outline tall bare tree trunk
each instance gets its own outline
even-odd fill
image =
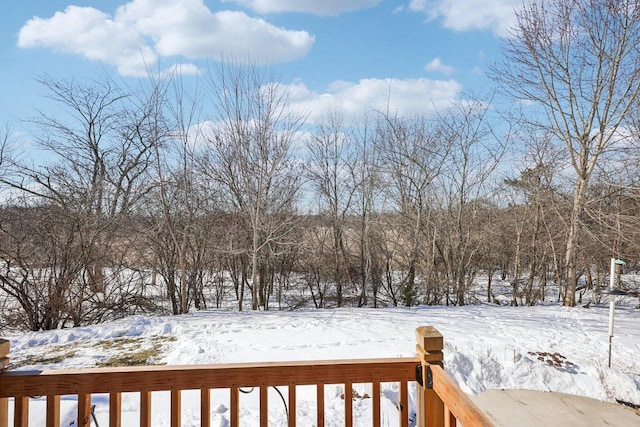
[[[640,98],[640,14],[640,0],[533,0],[524,4],[517,13],[517,22],[504,48],[505,58],[501,66],[494,68],[494,76],[506,93],[519,101],[526,101],[531,107],[523,121],[549,131],[565,146],[568,159],[576,175],[573,205],[568,225],[564,264],[566,277],[564,305],[574,307],[577,282],[576,260],[587,187],[595,166],[606,159],[606,153],[626,143],[625,139],[634,137],[631,132],[619,130],[627,126]]]
[[[585,179],[579,178],[577,183],[568,231],[565,256],[565,264],[566,280],[564,297],[563,301],[563,305],[572,307],[575,306],[575,294],[577,287],[577,251],[582,212],[584,208],[584,204],[587,182]]]

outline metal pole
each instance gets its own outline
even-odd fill
[[[615,295],[611,293],[609,296],[610,301],[609,320],[609,348],[608,363],[608,367],[611,367],[612,340],[613,336],[614,322],[615,296]],[[613,291],[615,286],[615,258],[611,258],[610,283],[609,291]]]

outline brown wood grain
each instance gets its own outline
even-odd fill
[[[399,403],[398,401],[399,409],[399,413],[400,419],[399,421],[401,426],[408,426],[409,412],[408,385],[406,380],[400,381],[399,390]]]
[[[325,398],[324,393],[324,384],[320,383],[316,386],[317,417],[317,427],[324,427],[325,422],[324,405]]]
[[[8,398],[0,398],[0,427],[4,427],[8,426]]]
[[[211,394],[209,388],[202,388],[200,392],[201,394],[200,403],[201,423],[201,427],[210,427],[211,423],[210,416]]]
[[[235,386],[231,387],[230,394],[231,394],[230,399],[230,416],[231,420],[230,421],[231,427],[239,427],[239,416],[240,412],[239,401],[239,387]]]
[[[91,394],[82,393],[78,395],[78,409],[77,413],[78,419],[78,426],[85,427],[89,427],[91,420]]]
[[[381,410],[380,403],[381,391],[381,387],[380,383],[374,382],[372,386],[372,404],[373,418],[372,416],[373,427],[381,427]]]
[[[28,427],[29,423],[29,397],[17,397],[14,402],[14,427]]]
[[[2,358],[8,356],[10,351],[10,341],[5,339],[0,339],[0,358]]]
[[[47,396],[46,411],[46,427],[60,427],[60,396]]]
[[[468,395],[461,390],[453,380],[445,372],[440,366],[430,366],[433,376],[433,389],[455,417],[458,423],[464,426],[468,426],[489,427],[494,425],[486,416],[475,404]]]
[[[171,427],[181,427],[181,390],[171,390],[171,399],[170,397],[171,403]]]
[[[288,426],[296,426],[296,413],[297,403],[296,394],[297,396],[296,389],[296,385],[289,385],[288,390]]]
[[[121,427],[121,412],[122,407],[121,398],[121,393],[110,393],[109,398],[109,427]]]
[[[151,427],[151,408],[151,391],[145,390],[140,392],[140,427]]]
[[[156,366],[40,371],[22,371],[0,373],[0,397],[51,395],[69,395],[102,393],[198,389],[209,388],[253,387],[287,385],[342,384],[346,381],[357,383],[413,381],[415,365],[420,362],[415,358],[393,358],[389,359],[357,360],[252,364],[236,364],[177,366]]]
[[[260,402],[260,427],[268,427],[268,386],[261,386],[259,394]]]
[[[351,382],[347,382],[344,384],[345,410],[345,427],[352,427],[353,423],[353,388]]]

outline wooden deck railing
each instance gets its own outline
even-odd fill
[[[371,384],[372,426],[381,426],[381,383],[398,383],[398,403],[399,426],[409,426],[409,384],[416,385],[417,427],[455,426],[458,421],[466,427],[492,425],[482,413],[445,373],[442,367],[442,336],[433,327],[421,327],[416,330],[418,357],[391,359],[256,363],[185,366],[157,366],[68,370],[31,372],[27,371],[5,372],[0,375],[0,427],[8,427],[10,419],[9,402],[13,403],[12,420],[14,426],[29,426],[29,401],[32,396],[46,396],[46,426],[60,426],[60,396],[77,395],[77,426],[91,425],[92,394],[109,394],[109,426],[121,426],[122,409],[121,394],[128,392],[139,392],[140,426],[153,425],[151,402],[151,392],[170,391],[170,426],[181,426],[181,394],[183,390],[200,390],[201,426],[210,426],[211,389],[228,389],[230,406],[229,420],[232,427],[242,425],[240,414],[240,392],[242,388],[256,387],[259,391],[259,417],[261,426],[268,426],[268,388],[277,386],[287,388],[288,426],[296,426],[296,386],[312,385],[316,387],[317,426],[325,425],[325,385],[342,384],[345,391],[344,426],[353,425],[353,401],[350,397],[354,384]]]

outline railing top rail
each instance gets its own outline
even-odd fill
[[[476,405],[467,394],[462,391],[453,380],[453,379],[446,374],[443,368],[437,365],[430,365],[429,367],[433,376],[433,388],[444,403],[459,423],[465,426],[490,427],[495,426],[480,409]]]
[[[338,384],[348,381],[354,383],[408,381],[415,380],[414,367],[421,362],[417,357],[406,358],[334,360],[200,365],[175,365],[99,368],[63,370],[23,371],[11,371],[0,374],[0,397],[10,397],[121,392],[198,389],[203,388],[220,388],[287,385]]]

